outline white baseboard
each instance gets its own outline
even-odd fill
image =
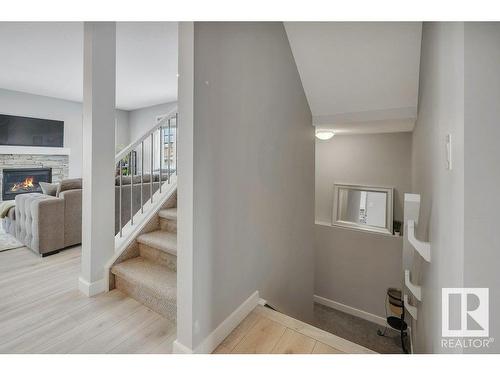
[[[108,291],[108,284],[106,278],[90,283],[89,282],[85,280],[80,276],[78,280],[78,282],[79,290],[87,296],[90,297]]]
[[[387,324],[386,319],[377,315],[352,307],[314,294],[313,298],[314,302],[321,304],[346,313],[363,319],[380,325],[385,327]]]
[[[195,349],[194,353],[207,354],[212,353],[218,346],[248,315],[259,303],[259,292],[256,291],[250,296],[236,309],[213,331],[207,336],[199,346]]]
[[[193,351],[184,345],[182,344],[177,340],[173,341],[172,354],[193,354]]]

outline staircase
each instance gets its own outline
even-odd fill
[[[175,206],[161,209],[153,220],[157,222],[156,228],[140,235],[135,239],[138,250],[138,256],[126,260],[113,266],[110,270],[115,277],[115,287],[158,313],[171,320],[176,320],[176,309],[177,289],[176,285],[177,243],[176,227],[177,223],[177,209],[175,200]]]
[[[108,265],[110,289],[116,288],[170,320],[176,321],[177,293],[177,193],[176,189],[177,157],[177,115],[175,111],[161,120],[138,140],[120,152],[116,157],[118,175],[117,184],[119,191],[119,207],[130,207],[129,212],[120,215],[119,229],[115,239],[115,255]]]

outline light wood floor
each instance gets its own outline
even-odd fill
[[[173,323],[117,290],[89,298],[78,292],[77,283],[80,267],[80,247],[76,247],[42,259],[25,247],[0,253],[0,353],[170,353],[176,336],[176,327]],[[319,354],[372,353],[370,350],[307,324],[259,305],[221,344],[213,353],[308,353]]]
[[[363,354],[374,353],[373,351],[322,330],[290,317],[262,306],[257,306],[219,346],[213,354],[343,354],[358,353]]]
[[[42,259],[25,247],[0,253],[0,353],[170,353],[176,336],[176,327],[173,323],[117,290],[94,297],[88,298],[78,291],[77,283],[80,267],[80,247],[76,247]]]

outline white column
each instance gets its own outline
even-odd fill
[[[112,22],[84,22],[84,63],[83,106],[83,170],[82,225],[82,259],[81,274],[79,280],[79,289],[88,296],[95,295],[108,290],[107,277],[104,271],[104,267],[114,254],[114,228],[115,206],[114,179],[115,169],[114,165],[115,149],[115,87],[116,55],[116,24]]]
[[[193,348],[193,247],[193,216],[194,210],[193,206],[194,196],[193,188],[194,168],[194,124],[193,120],[194,100],[194,22],[179,22],[179,53],[178,108],[179,112],[178,139],[179,147],[178,152],[178,198],[177,205],[179,214],[178,219],[177,241],[179,250],[177,260],[177,338],[173,345],[173,353],[193,353]]]

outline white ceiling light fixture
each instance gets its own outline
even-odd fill
[[[316,130],[316,134],[315,132],[316,138],[317,138],[321,140],[328,140],[332,138],[335,134],[333,130],[323,130],[319,129],[321,130]]]

